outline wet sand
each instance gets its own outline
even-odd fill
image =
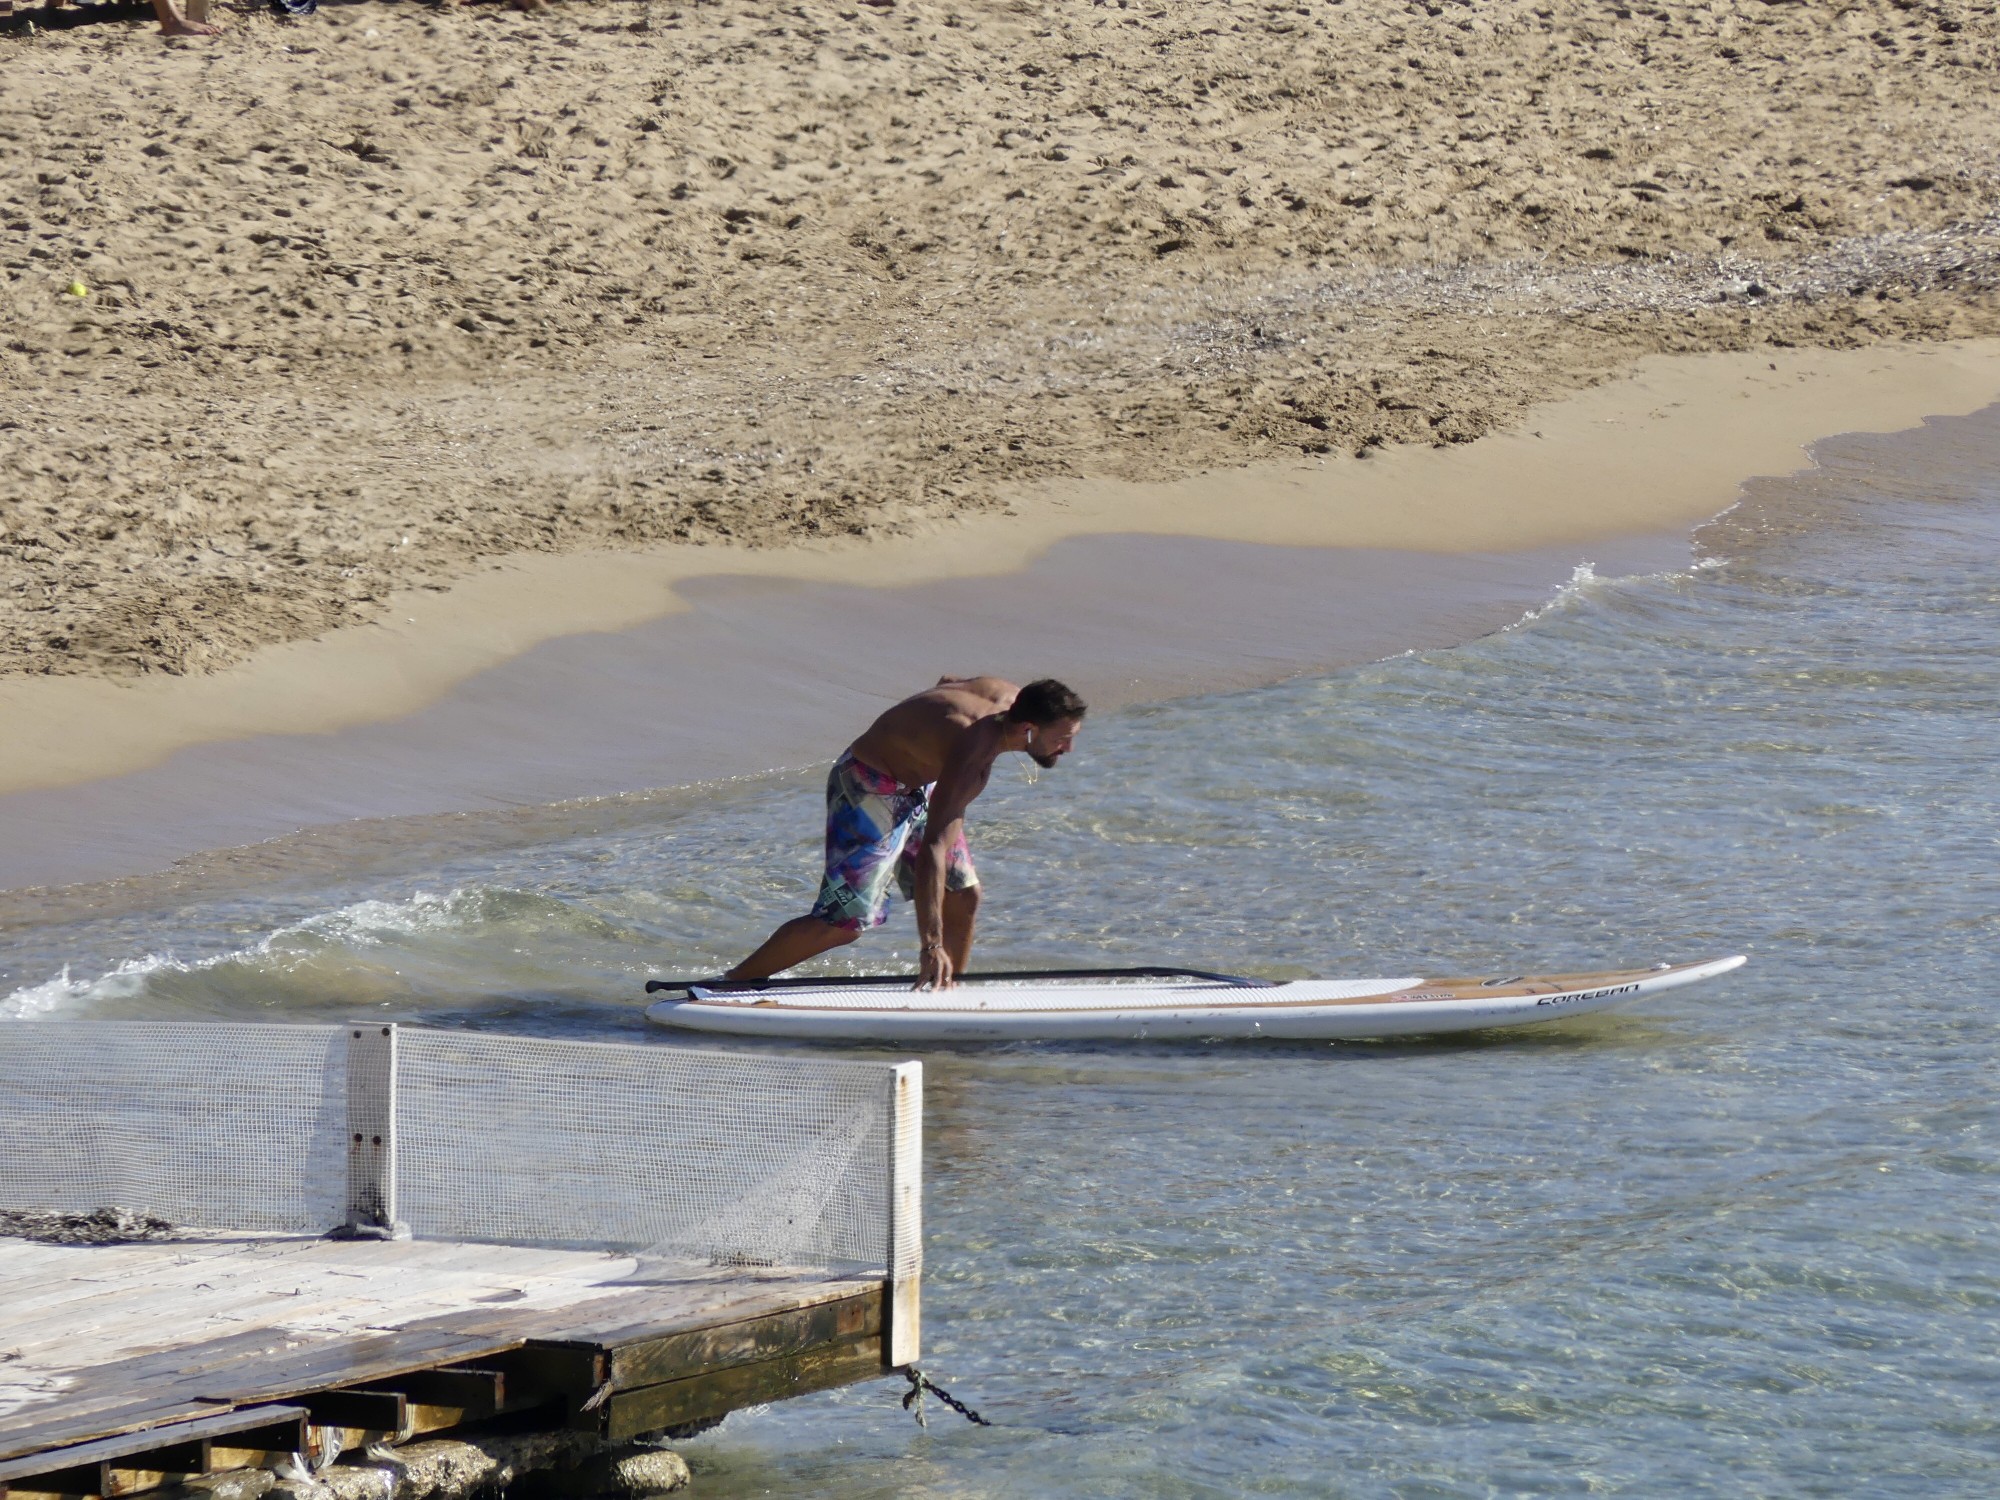
[[[1508,624],[1544,600],[1586,559],[1604,576],[1684,566],[1690,550],[1685,533],[1491,555],[1290,547],[1151,536],[1082,537],[1060,543],[1018,573],[881,588],[722,575],[683,585],[688,610],[623,632],[561,637],[475,678],[410,716],[326,734],[266,736],[187,748],[152,769],[76,786],[0,796],[0,888],[103,879],[152,871],[194,852],[261,841],[336,820],[491,810],[664,787],[830,760],[885,703],[947,671],[993,671],[1022,680],[1059,671],[1099,708],[1261,682],[1466,639]],[[1217,734],[1255,733],[1254,725],[1216,725]]]

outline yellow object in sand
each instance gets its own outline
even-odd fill
[[[66,289],[66,295],[82,298],[89,296],[89,288],[79,279],[73,279]]]

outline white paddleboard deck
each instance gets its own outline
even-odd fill
[[[673,1027],[726,1034],[863,1042],[1261,1038],[1296,1040],[1368,1039],[1477,1030],[1543,1022],[1610,1009],[1668,989],[1729,972],[1746,962],[1741,955],[1704,962],[1567,975],[1445,979],[1403,978],[1269,982],[1204,975],[1099,980],[978,978],[942,992],[916,992],[907,980],[818,986],[797,980],[763,989],[688,985],[646,1011],[650,1020]]]

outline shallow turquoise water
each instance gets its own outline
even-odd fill
[[[2000,1468],[2000,1154],[1994,1147],[2000,780],[1988,747],[2000,699],[2000,421],[1989,414],[1905,438],[1827,444],[1818,476],[1764,485],[1700,537],[1701,565],[1668,577],[1579,581],[1541,615],[1487,640],[1320,679],[1104,716],[1071,763],[1032,784],[1003,769],[973,831],[989,893],[983,963],[1181,961],[1278,976],[1583,968],[1748,951],[1749,969],[1633,1011],[1480,1040],[1391,1045],[1021,1046],[929,1057],[927,1366],[997,1425],[913,1427],[883,1383],[740,1414],[686,1447],[703,1496],[1750,1493],[1769,1495],[1987,1495]],[[639,1020],[638,980],[728,962],[811,896],[818,772],[514,816],[371,826],[93,895],[0,905],[0,1014],[347,1017],[363,1009],[433,1023],[670,1042]],[[911,931],[901,916],[845,966],[908,963]]]

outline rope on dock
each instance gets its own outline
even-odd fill
[[[105,1207],[86,1212],[43,1211],[0,1209],[0,1235],[51,1244],[117,1245],[172,1238],[177,1227],[158,1215],[116,1207]]]

